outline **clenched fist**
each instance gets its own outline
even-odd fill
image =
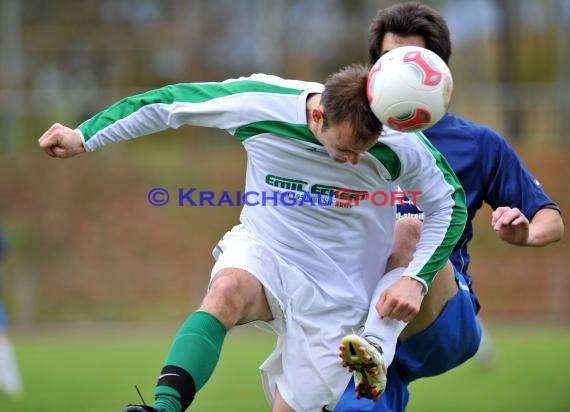
[[[67,158],[85,152],[85,149],[79,132],[55,122],[38,140],[40,146],[49,156],[57,158]]]

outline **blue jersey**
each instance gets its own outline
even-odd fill
[[[443,154],[456,174],[465,191],[467,203],[468,217],[464,231],[450,258],[451,262],[466,278],[467,282],[471,286],[471,279],[467,272],[470,261],[468,250],[468,243],[473,237],[472,221],[477,211],[486,202],[493,210],[501,206],[516,207],[530,220],[542,208],[558,208],[545,192],[538,181],[526,168],[519,157],[503,137],[488,127],[476,124],[447,113],[438,123],[424,132],[429,141]]]

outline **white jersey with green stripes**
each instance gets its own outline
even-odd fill
[[[290,80],[261,74],[217,83],[176,84],[123,99],[79,126],[86,150],[92,151],[108,144],[125,140],[188,124],[223,129],[242,143],[247,153],[246,191],[256,193],[242,209],[241,222],[288,263],[297,266],[313,282],[334,301],[351,302],[354,306],[367,309],[371,293],[384,270],[392,246],[395,221],[395,208],[390,201],[382,205],[384,198],[399,190],[418,193],[416,201],[425,214],[424,231],[413,260],[405,272],[429,286],[438,270],[444,265],[462,231],[466,217],[463,192],[452,170],[439,153],[419,134],[405,134],[387,131],[380,136],[376,145],[361,157],[358,165],[342,164],[333,161],[308,128],[306,110],[307,96],[323,91],[323,84]],[[364,199],[366,192],[376,200]]]

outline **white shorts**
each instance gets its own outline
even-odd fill
[[[213,251],[217,261],[212,270],[212,278],[223,268],[239,268],[247,271],[257,278],[263,286],[274,320],[267,323],[278,337],[276,348],[260,368],[266,397],[269,403],[273,404],[277,387],[286,403],[297,412],[314,412],[333,409],[346,387],[351,376],[341,365],[338,348],[341,338],[348,334],[353,333],[364,324],[367,312],[353,307],[348,300],[344,305],[330,301],[299,269],[286,263],[261,242],[243,226],[239,225],[225,235]]]

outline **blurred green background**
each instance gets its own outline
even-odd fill
[[[128,402],[141,403],[134,386],[138,386],[146,402],[151,404],[157,371],[161,368],[170,335],[175,332],[177,324],[104,324],[98,323],[89,325],[41,328],[26,334],[18,334],[18,347],[26,390],[22,397],[13,399],[0,397],[0,410],[12,412],[45,411],[117,412]],[[565,359],[570,341],[569,329],[532,326],[516,327],[504,326],[491,328],[495,346],[495,362],[491,365],[471,360],[446,374],[412,383],[409,411],[434,412],[514,412],[525,411],[558,412],[570,410],[570,397]],[[250,326],[230,331],[217,369],[208,383],[198,394],[190,410],[201,412],[217,412],[227,410],[238,412],[269,411],[261,386],[261,380],[257,367],[271,351],[274,341],[272,335]],[[150,326],[154,332],[149,334]]]
[[[64,161],[48,158],[37,148],[37,139],[54,121],[73,126],[123,96],[177,82],[214,81],[260,72],[319,82],[343,65],[366,61],[368,24],[378,9],[397,2],[364,0],[234,0],[0,0],[0,221],[9,236],[9,254],[2,266],[2,293],[11,321],[11,329],[29,386],[22,403],[36,396],[56,398],[77,390],[72,378],[58,373],[57,353],[40,351],[52,345],[66,353],[79,351],[72,365],[97,359],[112,368],[140,368],[141,376],[123,375],[110,385],[103,378],[84,385],[94,396],[118,385],[128,385],[119,399],[136,401],[132,384],[144,381],[150,394],[155,371],[179,322],[198,305],[206,286],[213,261],[210,252],[219,237],[239,219],[239,207],[150,206],[146,197],[151,188],[162,187],[176,194],[178,188],[231,192],[243,189],[245,158],[241,145],[222,132],[186,127]],[[438,8],[449,21],[454,48],[450,65],[456,82],[451,111],[495,128],[513,144],[531,171],[560,206],[568,223],[570,164],[570,0],[443,0],[424,2]],[[544,396],[516,369],[523,366],[532,374],[537,350],[567,346],[570,321],[570,290],[568,240],[544,249],[518,249],[501,243],[490,229],[490,211],[486,208],[478,215],[472,248],[474,284],[483,304],[481,316],[491,326],[499,352],[522,346],[501,364],[516,371],[503,378],[498,369],[482,377],[464,372],[469,386],[497,375],[513,393],[513,408],[523,409]],[[568,396],[560,390],[570,382],[568,350],[551,350],[555,360],[543,365],[541,383],[551,378],[564,384],[550,386],[550,397],[570,411]],[[466,394],[449,387],[456,374],[444,381],[430,380],[430,393]],[[261,392],[253,361],[245,366],[252,375],[257,398]],[[140,322],[150,322],[133,342],[127,333],[130,325],[138,331]],[[130,345],[145,354],[132,365]],[[251,345],[245,336],[237,334],[237,349]],[[14,402],[7,410],[0,399],[0,411],[16,411]],[[108,346],[103,345],[112,333],[118,334]],[[120,323],[120,328],[92,326]],[[509,410],[484,405],[481,410]],[[95,369],[97,379],[108,371]],[[467,403],[452,410],[470,410]],[[157,324],[169,325],[165,333]],[[414,410],[427,410],[414,403]]]

